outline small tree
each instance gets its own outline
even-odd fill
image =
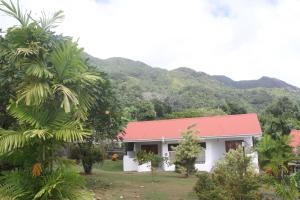
[[[259,142],[256,148],[259,154],[259,159],[260,165],[262,169],[271,171],[273,175],[279,179],[282,179],[284,176],[288,171],[288,163],[295,159],[295,157],[292,152],[292,148],[289,144],[291,139],[290,137],[285,135],[281,136],[280,135],[277,139],[273,139],[270,135],[265,135]]]
[[[203,150],[201,146],[199,144],[199,140],[197,136],[196,135],[197,131],[193,130],[192,131],[193,126],[189,126],[186,132],[183,132],[182,136],[183,140],[181,141],[177,147],[174,147],[175,153],[175,158],[176,156],[175,162],[177,165],[177,167],[181,168],[186,177],[187,177],[191,174],[194,169],[194,166],[196,159],[201,151]]]
[[[85,142],[74,144],[71,147],[71,156],[69,156],[73,159],[76,159],[77,161],[81,161],[85,174],[91,174],[92,172],[92,168],[93,164],[98,163],[100,163],[104,161],[103,152],[100,150],[102,149],[100,146],[95,144],[91,141],[85,141]]]

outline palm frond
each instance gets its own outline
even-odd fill
[[[54,135],[54,138],[60,141],[68,142],[72,142],[83,141],[85,137],[87,137],[91,134],[89,133],[84,131],[77,128],[66,127],[59,130],[56,130],[53,135]]]
[[[89,84],[94,84],[98,81],[99,81],[103,82],[104,80],[100,77],[102,76],[95,75],[91,73],[87,72],[84,73],[80,74],[79,73],[79,78],[82,83]]]
[[[34,129],[32,130],[28,130],[23,133],[25,136],[26,137],[31,139],[32,138],[36,138],[34,137],[44,140],[51,138],[53,136],[52,134],[47,131],[49,130],[39,129]]]
[[[30,191],[29,191],[24,188],[24,184],[21,181],[25,179],[16,171],[14,171],[0,177],[0,191],[1,197],[0,195],[0,200],[9,200],[26,199],[27,195],[29,195]]]
[[[12,116],[16,118],[21,122],[30,124],[32,127],[39,128],[43,127],[46,123],[47,125],[48,119],[49,117],[47,112],[41,112],[41,109],[37,106],[28,106],[21,104],[17,105],[14,103],[15,104],[11,104],[9,108],[9,112]]]
[[[79,174],[70,170],[58,170],[51,175],[44,176],[43,179],[43,187],[38,190],[40,191],[38,191],[33,199],[62,199],[83,200],[90,200],[92,199],[92,195],[88,192],[84,190],[83,191],[84,179]]]
[[[65,16],[64,17],[63,10],[62,12],[61,10],[56,12],[50,17],[49,17],[44,13],[46,12],[42,12],[42,18],[41,16],[39,22],[41,26],[44,30],[48,30],[52,28],[56,28],[60,22],[61,23],[63,21]]]
[[[51,93],[51,90],[49,84],[46,82],[32,82],[34,83],[25,84],[25,86],[21,87],[18,92],[19,93],[19,97],[17,101],[18,102],[24,100],[26,105],[39,105],[45,101]]]
[[[45,184],[34,197],[34,199],[32,200],[41,199],[48,199],[48,197],[51,197],[51,193],[52,193],[59,189],[61,184],[65,183],[64,182],[63,178],[61,174],[56,175],[58,176],[53,176],[57,174],[55,174],[51,176],[46,176],[45,179]]]
[[[52,93],[59,93],[63,95],[63,100],[61,104],[61,107],[64,108],[65,112],[68,113],[71,111],[71,104],[74,104],[72,105],[77,106],[79,103],[77,96],[77,94],[72,91],[67,87],[63,85],[59,84],[55,84],[53,90],[55,91]]]
[[[84,64],[84,60],[82,58],[82,50],[77,48],[77,44],[72,42],[73,41],[66,41],[66,42],[56,45],[53,52],[51,52],[50,59],[52,63],[57,74],[57,78],[65,83],[66,83],[66,80],[73,81],[74,81],[74,79],[78,73],[83,73],[87,68],[88,67]]]
[[[24,12],[20,9],[19,2],[18,0],[16,6],[14,4],[11,0],[10,1],[8,4],[5,0],[1,0],[0,3],[0,11],[1,11],[7,14],[7,15],[12,17],[19,21],[19,23],[23,26],[27,26],[29,24],[31,16],[30,18],[30,15],[31,13]]]
[[[49,113],[48,122],[47,121],[47,126],[49,129],[50,130],[54,130],[58,128],[59,127],[61,127],[68,123],[68,122],[73,121],[72,116],[68,113],[64,112],[64,110],[60,109],[53,109],[51,113]]]
[[[83,130],[80,123],[76,121],[72,121],[64,124],[55,130],[53,134],[55,139],[66,142],[83,141],[84,138],[90,135],[91,134],[84,130]]]
[[[30,48],[17,48],[16,53],[15,51],[15,56],[22,56],[26,57],[27,56],[34,55],[38,54],[38,51],[36,49]]]
[[[25,136],[22,132],[13,131],[3,130],[5,129],[0,129],[0,155],[3,154],[10,152],[15,149],[21,148],[21,147],[25,146],[29,138]]]
[[[53,76],[53,74],[44,66],[46,65],[39,63],[41,64],[35,63],[33,64],[31,64],[27,67],[26,72],[28,75],[37,77],[38,78],[44,78],[42,77],[48,78],[52,78]]]

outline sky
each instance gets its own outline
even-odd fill
[[[263,76],[275,77],[300,87],[300,0],[20,0],[20,5],[28,10],[32,10],[32,15],[37,18],[42,10],[49,14],[62,9],[66,16],[64,21],[55,31],[71,36],[90,54],[103,59],[111,57],[123,57],[144,62],[152,66],[168,69],[174,69],[180,67],[187,67],[213,75],[225,75],[235,80],[242,80],[257,79]],[[0,13],[0,27],[4,29],[17,23]]]

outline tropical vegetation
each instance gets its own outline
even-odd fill
[[[5,90],[9,95],[4,103],[3,107],[7,106],[3,117],[10,120],[5,120],[0,131],[0,160],[9,161],[10,165],[5,171],[1,171],[0,188],[1,199],[20,199],[24,200],[35,199],[91,199],[91,195],[84,188],[84,179],[70,167],[71,161],[59,156],[58,150],[65,144],[73,142],[81,142],[91,135],[91,131],[85,127],[85,122],[88,118],[88,112],[95,102],[94,87],[95,83],[102,80],[101,76],[92,72],[87,64],[83,55],[83,51],[71,38],[56,34],[52,30],[63,20],[64,16],[62,11],[55,12],[52,16],[48,17],[43,12],[39,19],[34,19],[29,12],[22,10],[18,4],[1,0],[0,10],[4,13],[18,21],[19,25],[9,28],[1,39],[0,47],[1,57],[1,80],[5,80],[3,84],[7,90]]]
[[[198,180],[195,186],[194,190],[195,190],[199,200],[219,199],[222,200],[242,200],[259,199],[258,190],[260,186],[259,177],[252,164],[251,157],[245,156],[245,152],[243,152],[243,149],[240,145],[237,150],[231,150],[226,154],[224,158],[217,163],[212,173],[200,173],[198,176]]]

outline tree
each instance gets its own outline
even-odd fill
[[[79,143],[75,145],[72,145],[70,151],[71,155],[70,156],[71,159],[75,159],[82,162],[82,164],[85,174],[91,174],[92,172],[92,170],[93,164],[98,163],[100,163],[104,161],[104,153],[100,150],[102,149],[100,145],[97,145],[92,142],[88,141],[84,141],[86,142]]]
[[[167,114],[171,113],[172,109],[170,105],[169,106],[166,102],[156,99],[151,100],[152,104],[153,102],[155,113],[156,113],[156,117],[159,118],[164,118],[166,114]]]
[[[234,102],[226,101],[226,104],[221,106],[221,109],[228,114],[232,115],[237,114],[246,114],[247,112],[246,108],[245,108],[237,103],[238,102]]]
[[[299,107],[292,101],[288,98],[284,97],[279,99],[266,108],[266,109],[260,117],[260,119],[264,133],[271,135],[273,139],[277,139],[276,138],[281,136],[282,135],[288,135],[292,129],[296,129],[300,128],[300,122],[299,124],[300,116]]]
[[[111,139],[111,140],[116,138],[117,134],[121,133],[126,125],[127,121],[123,116],[123,109],[121,103],[112,87],[111,83],[106,74],[100,72],[100,76],[102,77],[101,81],[96,81],[98,82],[94,85],[95,89],[94,94],[95,98],[95,101],[91,108],[89,112],[88,118],[86,123],[94,130],[94,136],[95,142],[99,142],[106,139]],[[94,69],[95,73],[99,73],[98,69]]]
[[[259,186],[259,180],[258,175],[254,170],[251,159],[250,157],[244,155],[242,147],[240,147],[235,150],[231,150],[226,154],[224,158],[217,163],[212,173],[198,176],[198,180],[194,189],[199,199],[210,199],[233,200],[243,200],[258,199],[257,193]],[[208,184],[203,188],[204,183],[208,182]]]
[[[123,112],[120,103],[116,97],[110,82],[106,77],[106,74],[101,73],[101,75],[102,79],[98,81],[94,84],[95,90],[94,88],[93,96],[95,96],[95,101],[90,110],[85,125],[93,130],[93,134],[90,138],[86,139],[82,142],[77,143],[78,148],[74,148],[78,154],[79,158],[82,162],[83,167],[86,174],[91,174],[93,165],[95,163],[104,161],[105,151],[106,144],[110,141],[116,138],[117,134],[121,133],[126,124],[126,121],[123,117]],[[94,69],[95,75],[100,73],[97,69]]]
[[[165,118],[171,119],[180,118],[184,118],[201,117],[213,116],[220,115],[226,115],[226,113],[220,109],[205,108],[201,108],[199,109],[188,109],[183,111],[175,112],[170,113],[165,115]]]
[[[256,148],[257,152],[258,152],[260,165],[262,169],[269,170],[277,177],[279,178],[283,178],[284,176],[288,171],[288,163],[293,160],[295,158],[292,152],[292,147],[288,144],[290,144],[290,137],[286,135],[280,137],[276,139],[274,139],[269,135],[264,135],[264,136],[259,142]]]
[[[102,78],[97,75],[93,75],[85,64],[81,49],[70,38],[57,35],[51,31],[63,18],[62,11],[57,12],[50,18],[44,15],[38,20],[33,19],[30,14],[22,11],[18,5],[1,0],[0,10],[19,21],[20,25],[8,29],[5,36],[1,40],[0,50],[2,59],[1,70],[6,70],[8,79],[17,80],[12,89],[14,96],[10,96],[8,112],[16,121],[13,127],[9,126],[5,129],[0,129],[0,158],[5,157],[14,161],[19,170],[7,172],[0,180],[0,193],[6,199],[89,199],[90,197],[83,189],[83,180],[77,173],[64,166],[68,162],[56,155],[56,149],[63,144],[73,142],[80,142],[90,135],[89,131],[83,128],[84,122],[88,116],[88,111],[94,103],[93,91],[95,82]]]
[[[156,113],[154,107],[154,106],[151,102],[147,101],[141,101],[135,106],[136,108],[136,118],[138,121],[151,120],[155,119],[156,117]]]
[[[188,127],[187,131],[182,134],[182,139],[177,147],[174,147],[175,153],[175,162],[178,166],[179,167],[183,167],[185,176],[187,177],[191,174],[194,169],[194,166],[196,159],[203,150],[199,143],[199,139],[196,135],[197,131],[193,130],[192,131],[193,126],[189,126],[191,127]]]

